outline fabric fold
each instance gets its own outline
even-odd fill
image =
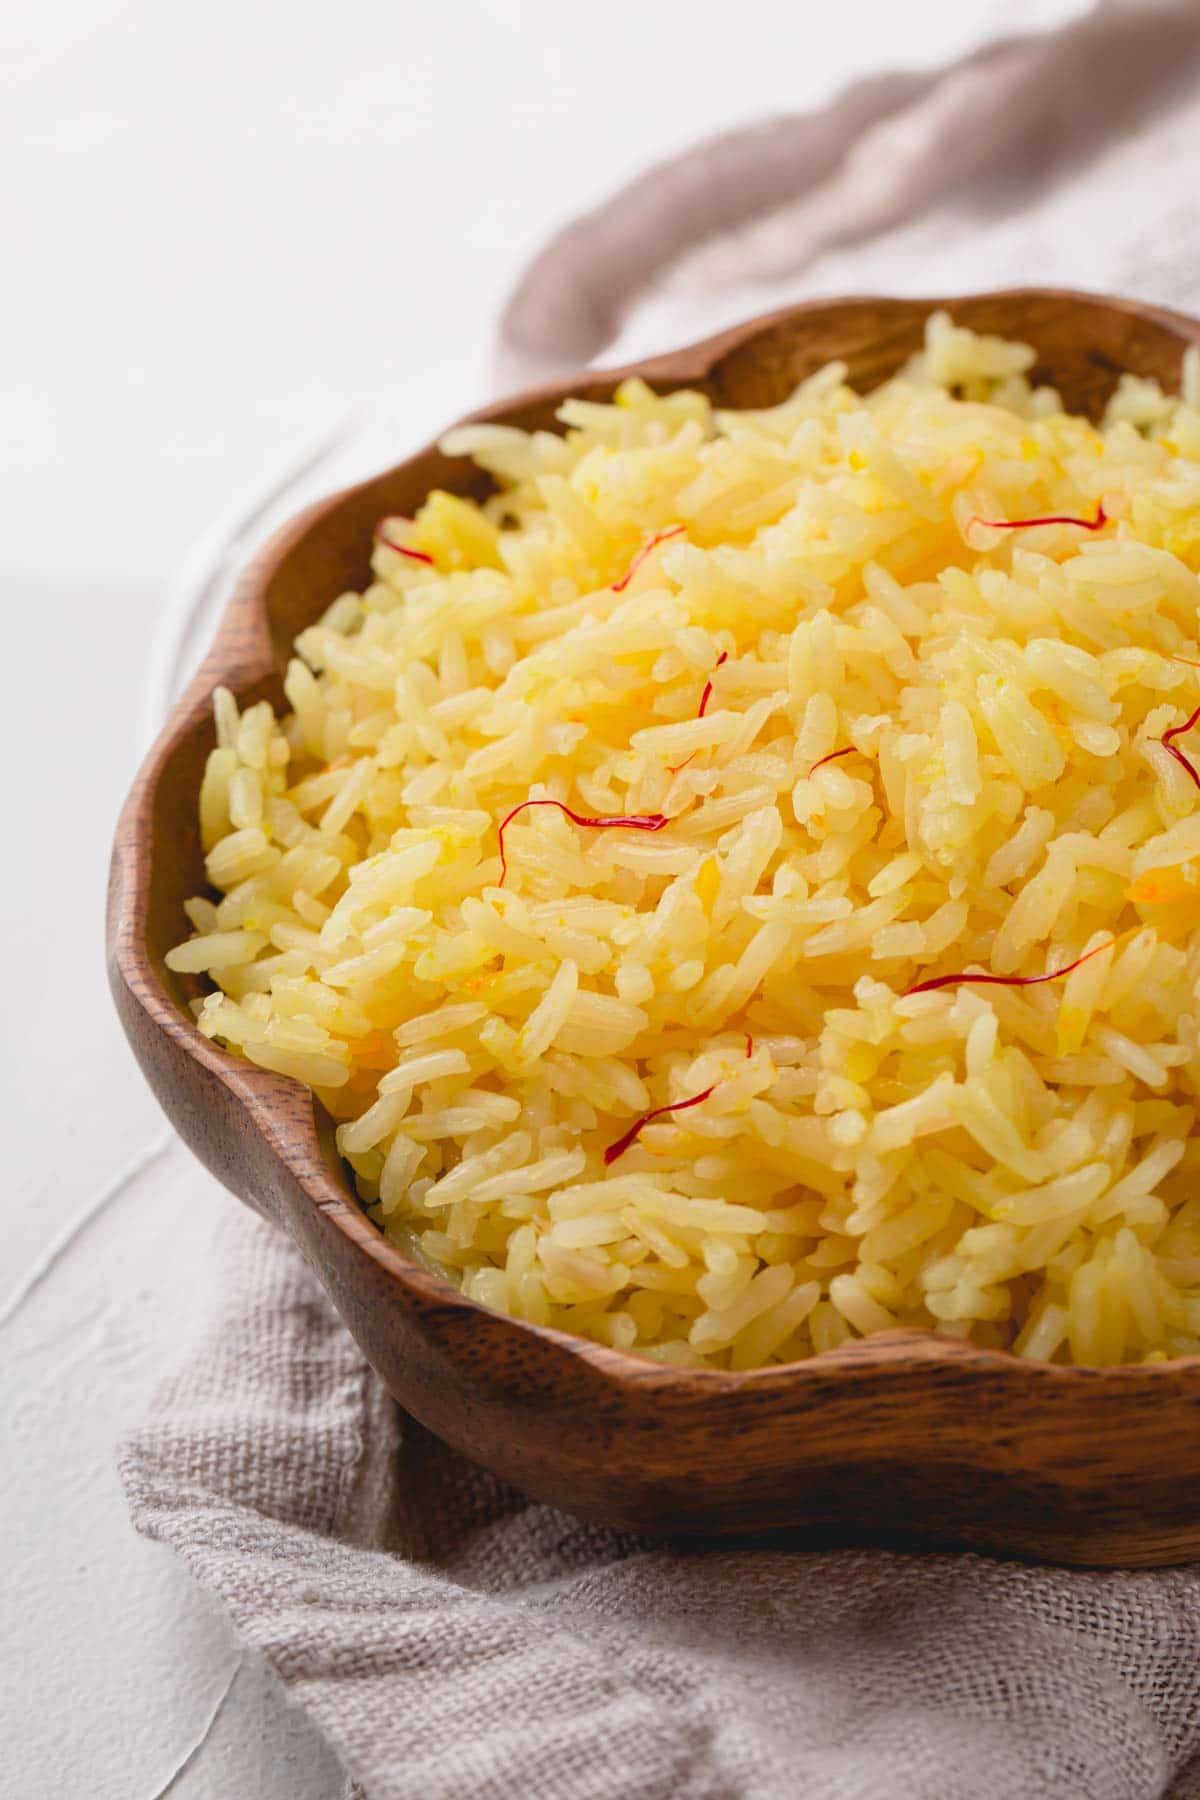
[[[831,249],[860,244],[931,213],[963,210],[963,229],[986,229],[1000,215],[1018,215],[1042,192],[1100,158],[1127,135],[1162,128],[1166,114],[1192,91],[1200,45],[1200,11],[1188,0],[1103,0],[1058,31],[999,38],[940,71],[899,72],[860,81],[819,112],[774,119],[703,141],[641,175],[600,206],[563,227],[525,270],[501,316],[494,381],[501,392],[579,369],[609,352],[634,309],[665,290],[713,295],[796,281]]]
[[[400,1417],[289,1241],[250,1214],[229,1219],[219,1309],[210,1331],[121,1452],[121,1470],[137,1529],[178,1549],[199,1581],[224,1601],[240,1639],[268,1662],[372,1800],[512,1800],[727,1800],[895,1800],[1019,1795],[1030,1800],[1187,1800],[1200,1754],[1200,1571],[1116,1574],[1040,1569],[973,1556],[674,1547],[602,1530],[525,1500]]]

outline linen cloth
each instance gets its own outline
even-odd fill
[[[248,1213],[229,1218],[211,1328],[120,1453],[135,1525],[176,1549],[327,1737],[366,1800],[818,1800],[1200,1800],[1200,1568],[1119,1574],[1027,1567],[977,1556],[659,1545],[591,1527],[519,1497],[399,1415],[287,1239]],[[951,70],[872,82],[808,121],[786,121],[689,153],[554,244],[518,291],[501,327],[500,368],[548,372],[616,345],[616,357],[667,346],[802,292],[941,290],[1056,279],[1129,290],[1186,307],[1200,305],[1200,226],[1192,181],[1200,153],[1200,7],[1099,7],[1054,37],[1008,41]],[[614,243],[629,250],[627,288],[609,282]]]

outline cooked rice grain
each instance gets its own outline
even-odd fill
[[[934,314],[921,356],[864,399],[832,364],[770,410],[720,413],[702,395],[625,382],[611,404],[565,402],[562,436],[471,425],[446,442],[490,473],[498,491],[482,507],[435,492],[414,521],[387,520],[366,592],[341,596],[300,637],[286,677],[287,717],[215,693],[216,736],[198,802],[211,896],[188,903],[194,933],[167,960],[214,986],[195,1006],[201,1030],[252,1060],[315,1087],[380,1228],[486,1305],[672,1363],[739,1369],[796,1359],[893,1325],[930,1328],[1041,1360],[1138,1361],[1200,1351],[1200,1134],[1193,1136],[1200,1065],[1200,786],[1161,740],[1200,700],[1200,644],[1200,363],[1189,351],[1181,401],[1126,376],[1098,429],[1026,381],[1033,350],[964,331]],[[497,824],[528,798],[558,800],[585,817],[667,814],[663,831],[581,830],[553,808],[522,812],[505,835],[510,875],[501,886]],[[1039,976],[1113,941],[1059,983],[905,991],[956,970]],[[1102,504],[1108,526],[989,530],[982,519],[1093,518]],[[612,1166],[603,1155],[641,1116],[665,1107]]]

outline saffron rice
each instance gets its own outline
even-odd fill
[[[342,594],[298,640],[285,682],[289,714],[215,694],[217,738],[198,799],[210,892],[188,904],[193,933],[167,960],[212,982],[195,1009],[201,1030],[254,1062],[310,1085],[338,1122],[340,1147],[379,1228],[483,1304],[667,1362],[739,1369],[803,1357],[892,1326],[926,1327],[1041,1360],[1110,1363],[1200,1352],[1200,1006],[1200,786],[1188,758],[1200,699],[1200,373],[1190,352],[1180,400],[1126,376],[1098,428],[1028,381],[1032,349],[968,333],[934,314],[922,355],[865,399],[832,364],[773,409],[721,413],[701,395],[625,382],[611,404],[567,401],[560,435],[472,425],[446,441],[493,476],[497,494],[482,507],[435,491],[414,520],[381,520],[366,592]]]

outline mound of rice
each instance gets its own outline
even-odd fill
[[[611,405],[566,402],[562,436],[490,426],[460,428],[445,446],[490,471],[498,492],[482,507],[434,492],[416,519],[383,521],[365,594],[345,593],[299,639],[287,676],[288,717],[216,693],[217,739],[199,801],[211,896],[189,903],[193,935],[167,961],[216,985],[195,1007],[201,1030],[258,1064],[305,1081],[339,1122],[339,1144],[379,1227],[485,1305],[668,1362],[738,1369],[795,1359],[895,1325],[924,1327],[1050,1361],[1156,1360],[1200,1350],[1200,1137],[1194,1132],[1200,1068],[1200,790],[1180,727],[1200,700],[1200,366],[1185,366],[1182,401],[1125,376],[1099,429],[1026,380],[1032,349],[963,331],[938,314],[914,363],[864,399],[833,364],[769,411],[715,412],[703,396],[625,383]],[[666,815],[662,829],[582,828],[551,805],[509,819],[503,886],[498,826],[529,798],[561,801],[584,819]],[[1098,945],[1103,949],[1060,980],[905,991],[941,974],[1049,975]],[[1056,514],[1075,524],[988,525]]]

